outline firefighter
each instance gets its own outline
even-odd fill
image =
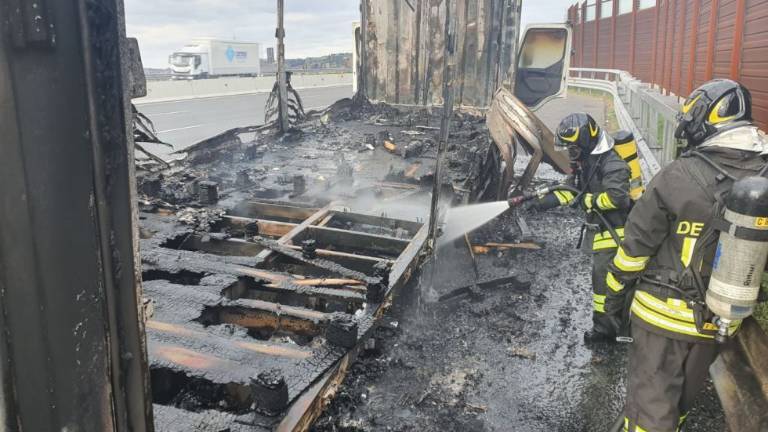
[[[712,314],[706,308],[703,296],[708,284],[718,236],[707,235],[714,229],[710,224],[723,206],[723,202],[735,179],[765,173],[768,138],[752,124],[750,93],[743,85],[730,80],[713,80],[693,91],[679,112],[676,137],[687,141],[687,147],[681,157],[664,168],[653,178],[644,194],[635,204],[625,228],[625,238],[612,261],[606,281],[609,289],[605,307],[606,314],[615,325],[619,324],[627,295],[635,294],[630,307],[633,343],[629,351],[628,392],[622,422],[624,431],[671,432],[679,430],[704,383],[717,351],[714,339],[717,328],[712,322]],[[736,322],[728,331],[734,332],[738,326]]]
[[[582,233],[582,245],[590,250],[593,259],[592,272],[593,304],[593,328],[585,333],[584,338],[586,343],[615,341],[617,331],[609,320],[605,319],[604,306],[607,291],[606,278],[608,267],[616,252],[617,242],[613,235],[623,238],[624,226],[631,204],[630,193],[630,169],[628,165],[614,149],[614,139],[602,129],[592,117],[585,113],[576,113],[563,118],[557,130],[557,144],[567,148],[574,172],[574,179],[580,194],[565,190],[554,191],[534,201],[531,207],[535,210],[544,210],[560,206],[566,206],[578,203],[586,212],[586,221]]]

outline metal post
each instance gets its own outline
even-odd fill
[[[685,45],[685,38],[681,34],[678,39],[678,45],[674,52],[672,63],[669,68],[669,76],[668,87],[679,97],[688,95],[683,95],[684,89],[683,82],[683,53]],[[679,4],[679,8],[677,30],[684,32],[686,27],[687,9],[687,1]],[[676,62],[679,66],[677,81],[677,86],[674,85],[672,74],[673,64]],[[695,28],[691,25],[689,32],[697,32],[697,30],[691,30]]]
[[[658,53],[660,34],[661,4],[661,0],[656,0],[654,15],[653,46],[650,75],[649,73],[649,82],[652,88],[658,83],[657,78]]]
[[[689,52],[687,76],[686,82],[687,82],[684,93],[679,96],[685,97],[692,92],[694,86],[695,74],[697,43],[698,45],[698,31],[690,31],[690,39]],[[697,30],[700,20],[701,0],[694,0],[691,22],[691,28]]]
[[[612,20],[611,29],[611,45],[610,62],[610,66],[612,69],[616,68],[616,47],[617,19],[619,3],[619,0],[612,0],[612,9],[611,22]]]
[[[579,67],[587,67],[584,57],[585,57],[585,35],[587,3],[587,0],[585,0],[581,5],[581,14],[580,37],[579,62]]]
[[[714,64],[715,44],[718,27],[718,21],[720,4],[718,0],[712,0],[710,4],[710,13],[707,34],[707,54],[705,66],[705,81],[711,80],[714,76]]]
[[[730,78],[734,80],[739,80],[741,76],[742,53],[745,28],[746,0],[737,0],[737,8],[734,31],[732,53],[731,51]]]
[[[630,34],[630,49],[629,72],[634,76],[638,76],[638,74],[635,67],[636,65],[635,57],[637,48],[636,44],[637,22],[638,0],[632,0],[632,18]]]
[[[287,87],[285,63],[285,50],[284,39],[285,35],[284,22],[284,0],[277,0],[277,27],[276,31],[277,45],[277,74],[279,98],[279,116],[278,121],[281,132],[285,132],[290,128],[287,105]]]
[[[668,61],[669,45],[669,28],[671,24],[670,17],[670,11],[673,5],[671,5],[669,0],[664,2],[664,11],[663,32],[660,38],[661,48],[662,52],[661,67],[658,71],[659,76],[658,83],[662,92],[668,95],[669,89],[666,83],[666,72],[668,68],[671,69],[671,66]]]
[[[599,51],[600,29],[601,11],[601,7],[604,0],[596,0],[593,6],[595,9],[594,33],[593,62],[593,67],[598,69],[599,65]]]
[[[140,300],[140,283],[137,256],[137,215],[133,171],[133,143],[127,67],[122,61],[127,57],[122,0],[60,2],[38,0],[35,7],[20,8],[0,21],[0,150],[0,317],[1,388],[5,422],[0,429],[11,431],[97,430],[102,431],[151,431],[153,427],[148,367]]]
[[[454,61],[453,56],[455,49],[455,24],[452,16],[451,9],[452,1],[446,0],[445,5],[446,9],[445,28],[445,42],[443,96],[443,109],[440,132],[440,139],[438,145],[430,212],[429,230],[427,238],[434,250],[438,219],[439,221],[439,196],[441,191],[442,179],[442,168],[445,150],[448,143],[454,99],[453,83]]]
[[[355,47],[359,49],[358,56],[358,64],[355,65],[358,75],[358,88],[355,96],[358,101],[367,99],[368,84],[367,79],[367,52],[368,18],[368,5],[366,0],[360,0],[361,25],[360,28],[359,44]]]

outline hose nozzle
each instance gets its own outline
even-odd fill
[[[525,195],[519,195],[508,199],[507,201],[510,208],[513,208],[518,206],[527,200]]]
[[[560,186],[548,186],[537,189],[531,192],[528,192],[508,198],[508,205],[512,208],[516,207],[525,202],[529,201],[538,197],[542,197],[547,194],[558,188]]]

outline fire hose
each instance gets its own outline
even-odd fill
[[[573,205],[577,204],[586,193],[572,186],[564,184],[555,184],[511,198],[508,201],[510,207],[516,207],[523,203],[559,190],[569,191],[575,194],[572,206]],[[618,245],[622,242],[620,237],[612,225],[607,219],[604,214],[597,209],[593,208],[592,211],[600,220],[616,243]]]
[[[555,184],[508,199],[508,203],[510,207],[517,207],[523,203],[546,195],[559,190],[568,191],[576,195],[571,206],[577,205],[583,197],[585,193],[577,188],[566,184]],[[629,334],[629,319],[628,312],[622,314],[622,321],[616,339],[617,342],[630,343],[634,341]],[[617,246],[621,244],[621,238],[613,226],[599,209],[593,208],[591,211],[598,217],[613,239]],[[629,304],[625,304],[624,310],[629,311]],[[632,296],[626,296],[627,302],[631,301]]]

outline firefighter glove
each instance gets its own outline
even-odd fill
[[[588,213],[590,213],[592,210],[594,206],[594,195],[591,193],[588,193],[584,194],[580,203],[582,209]]]
[[[542,197],[534,199],[524,204],[523,208],[527,211],[544,211],[552,209],[557,207],[560,205],[557,197],[553,194],[548,194]]]

